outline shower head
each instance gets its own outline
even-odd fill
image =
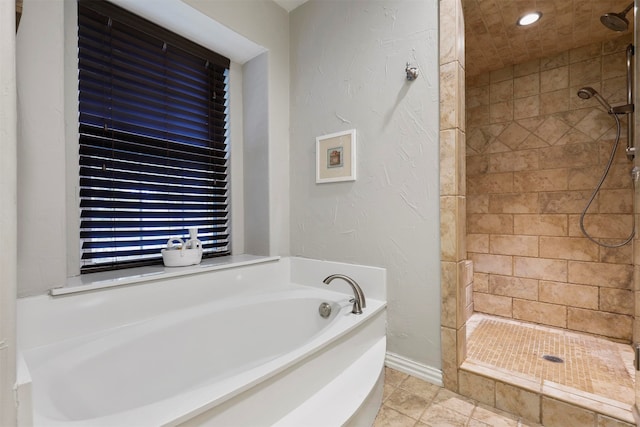
[[[589,99],[593,97],[606,109],[608,113],[613,113],[613,110],[611,106],[596,90],[591,87],[584,87],[578,90],[577,95],[582,99]]]
[[[616,13],[608,13],[601,16],[600,19],[601,23],[611,30],[618,32],[622,32],[628,30],[629,22],[624,15]]]
[[[582,87],[577,93],[578,96],[582,99],[589,99],[596,93],[597,93],[593,88],[589,87]]]
[[[611,30],[618,32],[626,31],[629,26],[629,22],[625,16],[634,5],[634,2],[631,2],[622,12],[618,13],[607,13],[601,16],[600,19],[601,23]]]

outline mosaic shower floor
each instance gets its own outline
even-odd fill
[[[524,377],[557,384],[578,395],[598,396],[631,405],[634,401],[634,380],[633,353],[631,346],[568,331],[475,313],[467,323],[467,362]],[[545,360],[544,355],[562,359],[562,362]]]

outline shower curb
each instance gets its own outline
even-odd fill
[[[634,406],[615,401],[587,393],[583,395],[577,395],[573,393],[571,388],[545,380],[537,380],[521,376],[517,376],[510,372],[505,371],[473,362],[466,361],[460,366],[459,377],[466,376],[464,381],[461,377],[459,393],[464,396],[477,400],[496,408],[517,415],[535,423],[552,425],[549,421],[554,407],[563,406],[563,412],[571,413],[575,416],[594,420],[595,425],[602,425],[612,418],[631,427],[636,426],[636,421],[634,417]],[[474,386],[482,383],[481,387]]]

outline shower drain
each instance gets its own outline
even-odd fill
[[[561,358],[556,356],[550,355],[543,355],[542,358],[548,361],[555,363],[564,363],[564,360]]]

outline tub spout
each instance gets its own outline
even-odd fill
[[[348,276],[340,274],[334,274],[325,278],[323,282],[328,285],[332,281],[337,278],[342,279],[348,283],[351,287],[354,293],[353,306],[352,313],[357,314],[362,314],[362,308],[366,308],[366,302],[364,294],[357,282]]]

